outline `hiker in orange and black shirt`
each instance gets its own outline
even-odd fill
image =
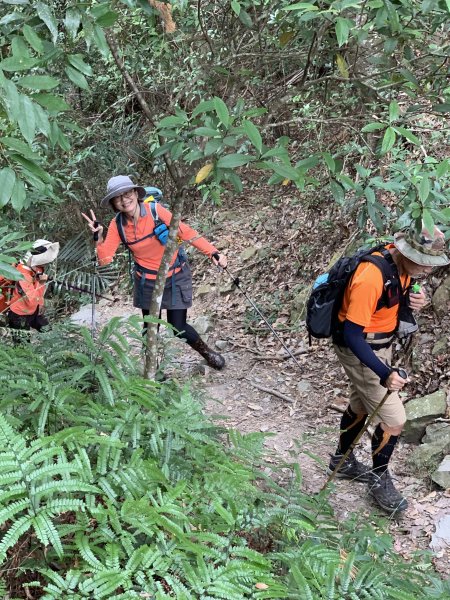
[[[407,507],[407,502],[395,488],[388,470],[388,464],[406,419],[405,409],[398,393],[407,382],[391,366],[392,344],[399,320],[399,311],[403,305],[419,311],[424,305],[427,299],[422,289],[415,294],[411,288],[411,278],[429,274],[434,267],[446,265],[450,262],[445,253],[445,237],[436,227],[432,237],[425,229],[419,234],[411,230],[407,234],[399,233],[394,236],[394,243],[388,245],[380,252],[391,265],[397,297],[393,297],[389,305],[378,308],[378,303],[385,290],[383,276],[379,268],[372,263],[364,262],[359,264],[346,289],[339,315],[340,326],[333,338],[334,350],[350,381],[350,402],[341,420],[339,444],[329,466],[329,473],[334,471],[342,457],[349,449],[366,422],[368,415],[372,414],[384,397],[387,389],[392,392],[380,409],[378,423],[372,437],[372,466],[367,466],[358,461],[352,451],[336,476],[367,482],[370,493],[380,507],[390,512],[404,511]]]
[[[134,279],[134,306],[141,309],[144,317],[148,314],[156,277],[164,252],[164,244],[156,234],[157,224],[153,215],[150,204],[144,202],[147,195],[145,188],[134,184],[128,176],[119,175],[110,179],[107,186],[107,195],[101,200],[101,206],[111,206],[121,220],[114,219],[110,222],[106,239],[103,238],[103,226],[97,222],[94,212],[90,210],[90,216],[83,214],[92,232],[98,235],[96,250],[100,265],[105,265],[111,262],[121,241],[126,242],[135,262]],[[187,322],[187,310],[192,304],[192,281],[191,272],[185,256],[180,256],[176,250],[172,258],[160,308],[167,310],[167,321],[173,326],[178,337],[183,339],[207,361],[210,366],[216,369],[223,369],[225,362],[223,356],[209,347],[200,337],[196,330]],[[178,230],[179,239],[190,243],[214,262],[223,268],[227,266],[227,257],[221,253],[208,241],[185,223],[180,222]],[[171,211],[157,204],[157,216],[167,234],[172,217]],[[123,240],[118,227],[121,223]]]
[[[44,265],[48,264],[55,259],[59,251],[59,243],[52,243],[46,240],[37,240],[33,245],[33,249],[25,256],[24,260],[17,264],[15,268],[22,274],[23,278],[15,282],[7,314],[9,328],[27,330],[31,328],[41,331],[42,327],[48,325],[48,321],[44,315],[44,296],[48,277],[44,272]]]

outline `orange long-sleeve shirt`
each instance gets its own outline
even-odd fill
[[[130,246],[130,250],[133,254],[134,260],[143,267],[154,271],[158,271],[165,248],[154,235]],[[143,238],[152,233],[155,226],[149,204],[140,203],[140,214],[136,224],[131,220],[124,221],[123,230],[127,241],[132,242]],[[104,265],[109,264],[113,259],[121,240],[115,218],[110,223],[106,239],[96,247],[99,264]],[[191,244],[208,257],[217,252],[216,248],[203,237],[199,237],[198,232],[181,221],[178,230],[178,237],[184,241],[192,240]],[[157,204],[157,211],[159,219],[169,227],[172,217],[172,213],[160,204]],[[176,250],[172,257],[170,265],[172,266],[178,256]],[[155,279],[156,275],[146,273],[146,278]],[[169,275],[180,270],[173,271],[169,270]]]
[[[24,316],[33,314],[39,306],[43,306],[44,302],[45,284],[38,281],[36,277],[36,273],[30,268],[20,263],[15,267],[24,277],[24,279],[17,281],[12,294],[11,301],[9,305],[11,311],[18,315]],[[39,273],[44,271],[41,267],[34,268]]]

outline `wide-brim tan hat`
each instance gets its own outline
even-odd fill
[[[394,245],[401,254],[416,264],[422,266],[430,266],[435,267],[444,266],[450,264],[450,260],[445,253],[445,238],[443,233],[436,226],[432,237],[425,228],[419,233],[411,229],[407,232],[400,232],[394,235]]]
[[[47,240],[40,239],[33,242],[33,250],[30,251],[24,256],[24,263],[31,267],[42,266],[50,263],[54,261],[58,255],[60,246],[58,242],[53,243]]]
[[[135,185],[129,176],[120,175],[110,178],[107,184],[107,195],[101,200],[100,205],[103,207],[109,204],[111,200],[115,197],[125,193],[133,189],[137,190],[139,200],[143,200],[147,196],[145,189],[141,186]]]

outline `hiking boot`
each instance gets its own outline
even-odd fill
[[[380,507],[391,513],[400,512],[404,511],[408,507],[408,503],[396,489],[392,481],[391,476],[388,470],[380,475],[373,472],[369,473],[368,492],[375,500]]]
[[[217,352],[213,350],[200,338],[198,340],[190,345],[193,349],[199,353],[202,357],[206,359],[208,365],[215,369],[220,370],[225,366],[225,360],[222,355]]]
[[[369,475],[371,472],[371,468],[367,465],[358,461],[352,451],[351,452],[336,474],[335,478],[344,478],[354,480],[365,483],[369,481]],[[341,454],[336,454],[331,456],[331,459],[327,470],[327,474],[331,475],[341,460],[343,455]]]

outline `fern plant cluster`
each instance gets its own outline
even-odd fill
[[[265,474],[262,451],[264,436],[220,429],[204,416],[201,404],[188,387],[172,383],[159,384],[142,379],[129,344],[140,337],[140,323],[115,320],[93,340],[88,330],[62,326],[18,347],[4,345],[0,350],[0,559],[2,583],[10,598],[79,599],[176,599],[181,600],[289,598],[319,600],[411,600],[449,597],[449,584],[434,576],[427,556],[406,563],[392,551],[392,541],[380,528],[355,521],[336,523],[325,495],[309,496],[301,491],[301,474],[296,465],[290,465],[291,481],[282,485]],[[122,334],[125,327],[131,328],[132,337]]]

